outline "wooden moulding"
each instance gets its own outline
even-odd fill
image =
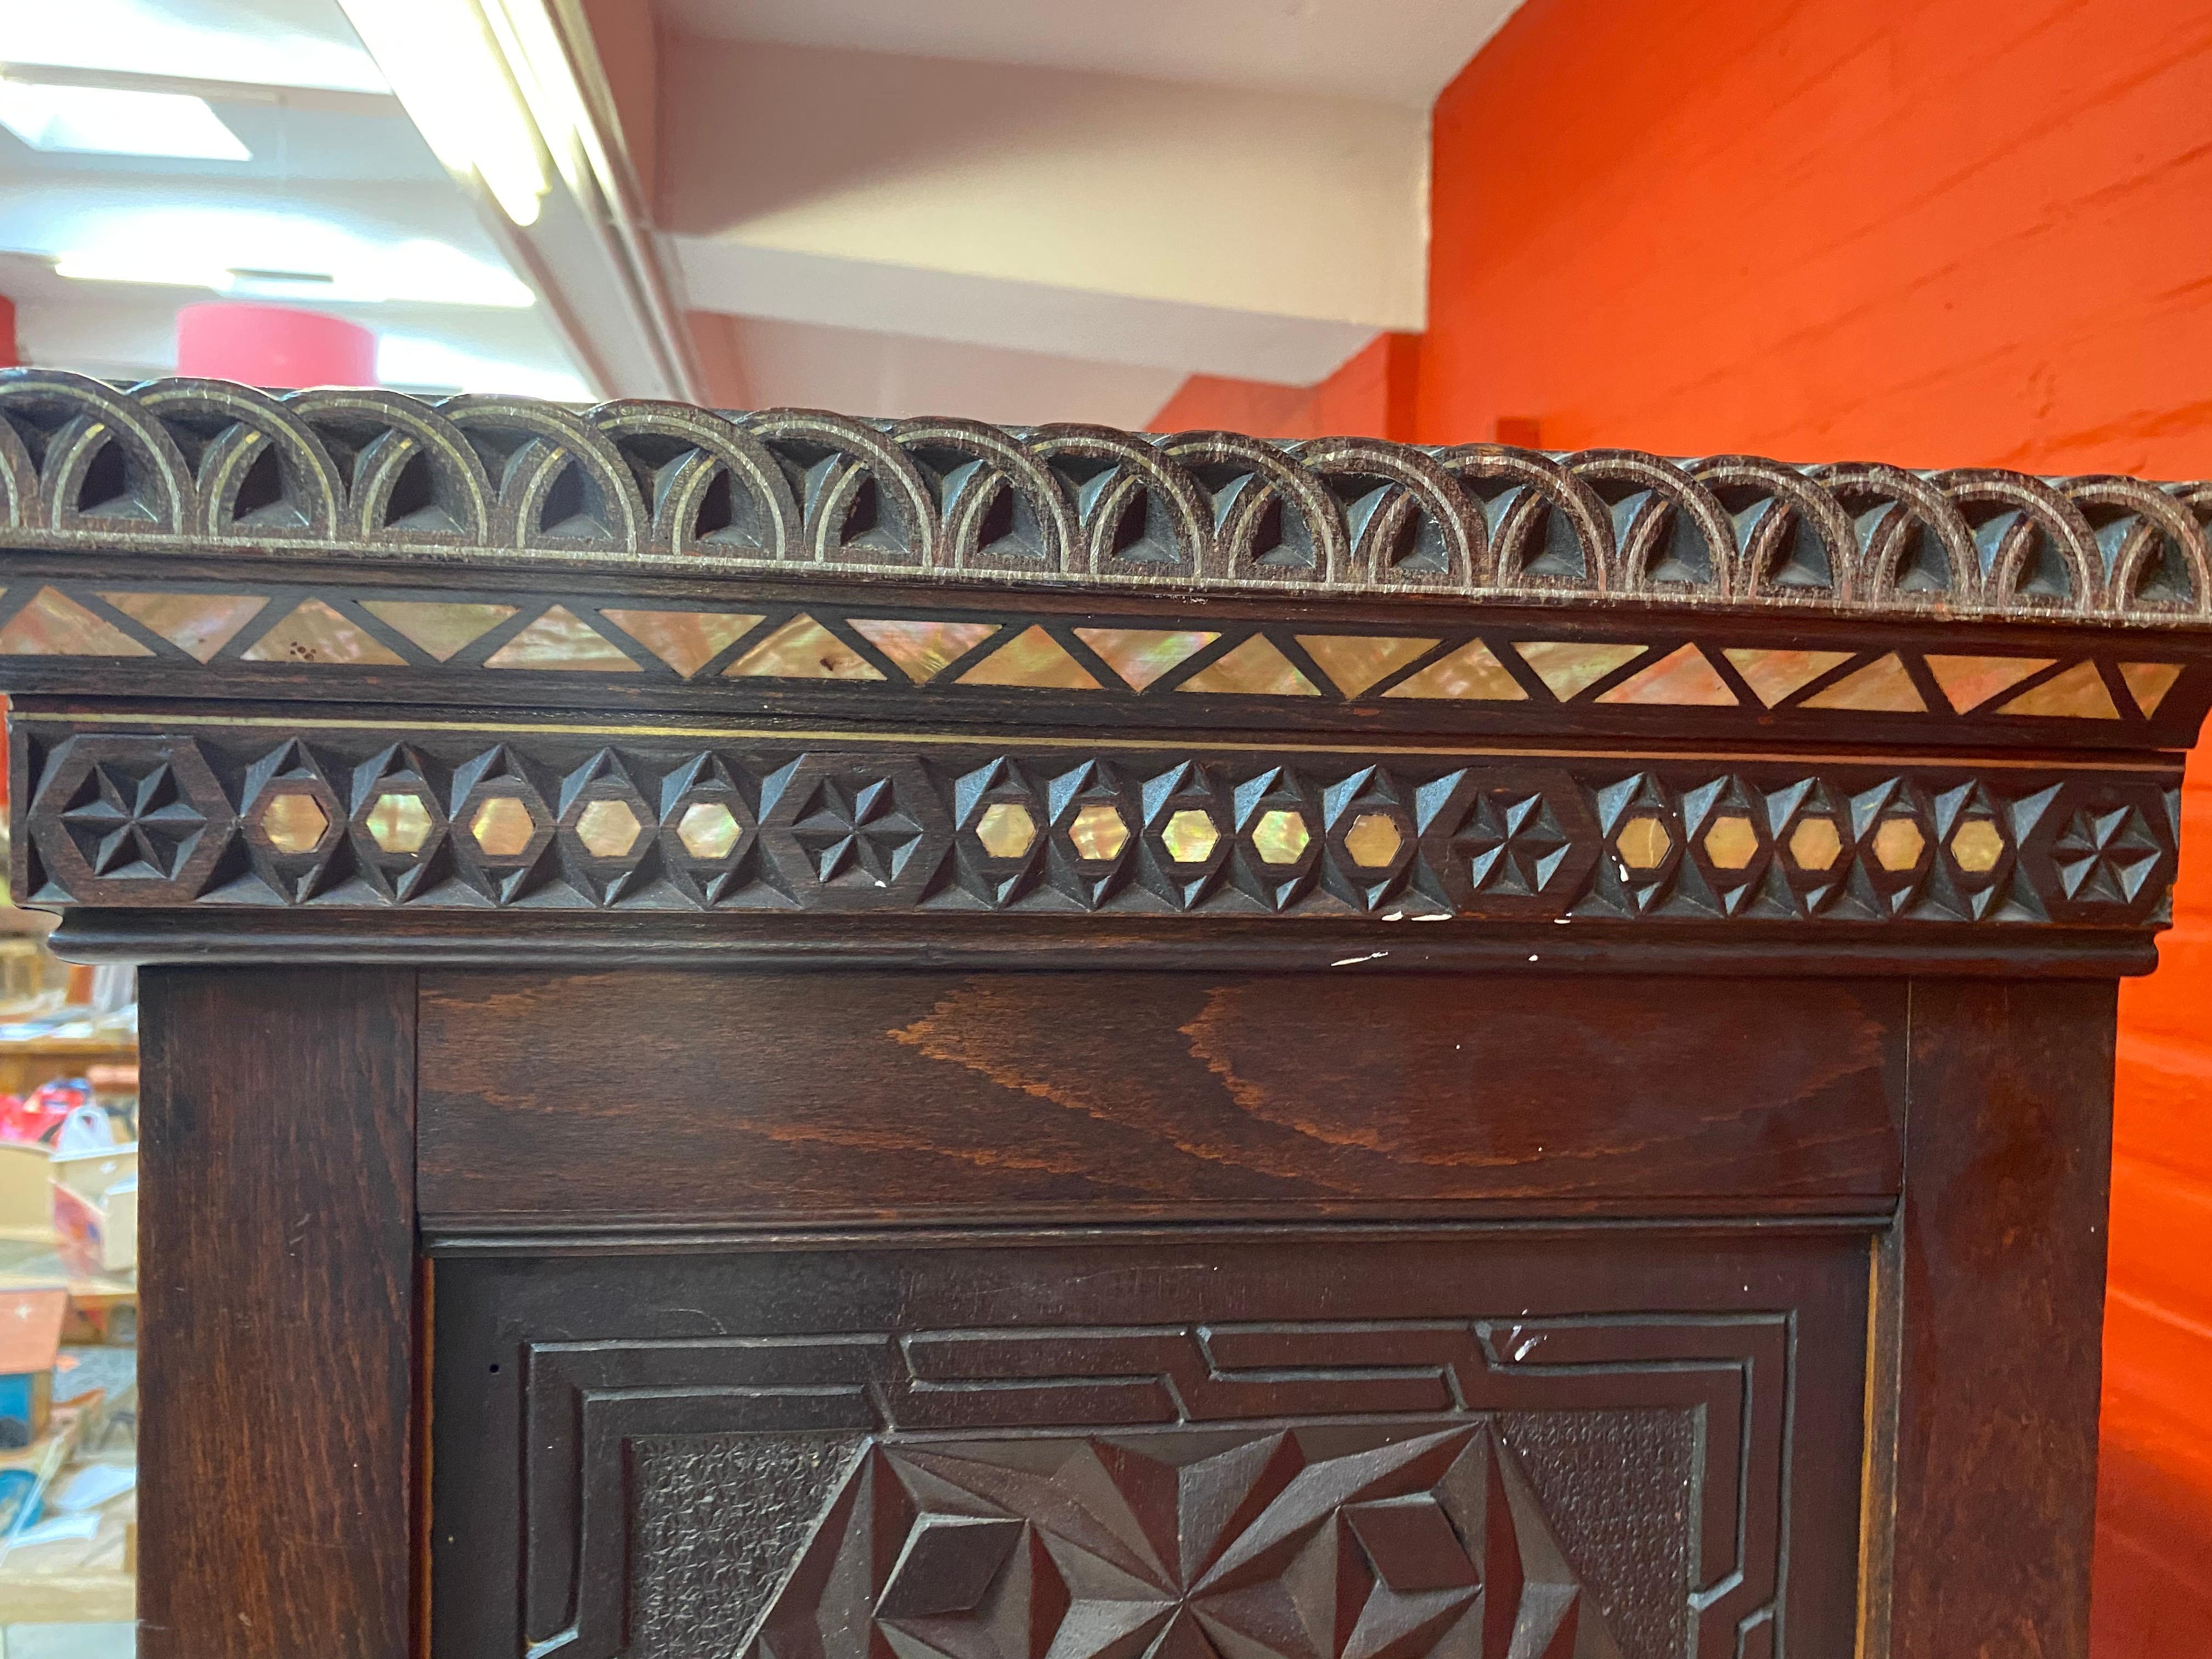
[[[826,1629],[982,1609],[992,1652],[1032,1649],[1072,1586],[1015,1534],[1089,1504],[1182,1540],[1145,1571],[1180,1608],[1194,1526],[1270,1514],[1283,1457],[1390,1462],[1388,1482],[1300,1488],[1338,1566],[1293,1577],[1468,1598],[1481,1555],[1486,1653],[1738,1659],[2083,1654],[2115,975],[2148,968],[2176,878],[2180,760],[2212,702],[2212,487],[1878,467],[1049,428],[327,391],[280,397],[210,383],[0,373],[0,688],[11,696],[12,886],[76,955],[149,963],[145,1646],[149,1659],[815,1651]],[[1005,1501],[916,1508],[893,1488],[949,1455]]]
[[[420,962],[569,951],[791,962],[912,955],[1039,964],[1090,948],[1184,967],[1255,951],[1285,966],[1688,964],[1746,950],[1787,970],[2108,973],[2143,969],[2174,878],[2180,755],[2212,701],[2212,491],[2203,486],[1640,456],[1039,429],[616,404],[585,412],[509,399],[318,392],[279,398],[199,380],[119,389],[61,374],[15,370],[0,380],[0,683],[14,696],[15,890],[64,915],[64,949],[143,960],[338,959],[402,948]]]

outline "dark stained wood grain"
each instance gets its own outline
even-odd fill
[[[1486,1415],[1540,1480],[1549,1449],[1589,1446],[1580,1477],[1548,1499],[1570,1566],[1602,1587],[1608,1560],[1638,1565],[1597,1595],[1627,1659],[1731,1659],[1751,1653],[1846,1659],[1854,1653],[1853,1588],[1868,1291],[1865,1224],[1824,1220],[1644,1226],[1329,1226],[1299,1243],[1199,1227],[1084,1238],[1000,1233],[881,1246],[460,1261],[441,1263],[436,1627],[440,1654],[621,1653],[665,1659],[747,1651],[750,1630],[822,1517],[827,1492],[805,1470],[837,1468],[865,1437],[996,1439],[1018,1428],[1157,1431],[1183,1491],[1236,1471],[1221,1452],[1226,1425],[1296,1434],[1319,1456],[1353,1419],[1420,1433],[1423,1414]],[[1606,1436],[1607,1413],[1694,1416],[1699,1469],[1651,1504],[1652,1444]],[[1314,1652],[1297,1623],[1266,1621],[1237,1650],[1249,1659]],[[866,1632],[874,1598],[840,1579],[831,1598],[843,1630]],[[1053,1645],[1069,1655],[1123,1652],[1075,1619]],[[1098,1492],[1079,1471],[1054,1484],[1071,1505]],[[1481,1650],[1506,1659],[1510,1622]]]
[[[1513,1534],[1424,1508],[1351,1516],[1300,1576],[1345,1588],[1395,1554],[1409,1594],[1465,1589],[1482,1538],[1486,1656],[1608,1651],[1627,1659],[2085,1659],[2115,975],[2148,969],[2174,872],[2179,759],[2212,702],[2212,630],[2162,595],[2212,544],[2171,492],[2131,482],[1520,453],[878,426],[836,416],[617,409],[587,445],[570,416],[514,403],[282,404],[207,386],[136,394],[27,370],[8,381],[22,509],[0,537],[0,687],[11,694],[14,891],[68,909],[63,950],[146,964],[143,1652],[149,1659],[672,1659],[837,1642],[947,1597],[1029,1611],[994,1634],[905,1631],[945,1652],[1085,1653],[1036,1577],[985,1594],[1009,1527],[1123,1492],[1178,1562],[1153,1588],[1184,1601],[1183,1499],[1220,1518],[1263,1432],[1328,1465],[1415,1426],[1485,1445]],[[915,1468],[960,1443],[994,1469],[1060,1448],[1010,1512],[917,1530],[911,1583],[890,1492],[851,1559],[820,1473],[824,1434]],[[123,590],[255,601],[224,639],[180,633]],[[368,605],[491,605],[501,618],[441,650]],[[687,665],[623,611],[750,617]],[[842,640],[843,669],[807,653],[730,672],[801,612]],[[1144,684],[1098,628],[1204,636]],[[1322,1646],[1420,1659],[1425,1640],[1360,1616]],[[684,840],[682,813],[711,799],[746,822],[720,853]],[[1078,673],[972,672],[1032,634]],[[407,846],[374,824],[395,781],[434,824]],[[887,623],[972,636],[927,660],[892,650]],[[498,796],[535,826],[502,853],[473,815]],[[1339,672],[1384,635],[1423,641],[1376,678]],[[1527,1624],[1502,1578],[1559,1556]],[[1625,1639],[1559,1638],[1569,1593]],[[1214,825],[1215,850],[1174,851],[1164,832],[1187,810]],[[1121,851],[1073,830],[1085,806],[1121,815]],[[1360,814],[1399,825],[1395,848],[1354,856]],[[1024,844],[980,833],[997,808],[1032,816]]]
[[[2116,994],[2112,984],[1972,985],[1922,981],[1913,987],[1912,1082],[1902,1238],[1892,1655],[1897,1659],[2081,1659],[2087,1648]]]
[[[641,971],[556,976],[432,972],[422,981],[421,1205],[427,1228],[976,1216],[1326,1212],[1358,1205],[1619,1200],[1642,1212],[1677,1201],[1779,1206],[1814,1200],[1886,1209],[1899,1178],[1893,1117],[1903,1102],[1903,988],[1875,982],[1138,974],[780,975]]]
[[[410,1424],[416,1369],[412,1184],[415,975],[402,969],[166,969],[148,973],[143,985],[144,1170],[141,1655],[155,1659],[405,1659],[412,1644],[415,1459]]]

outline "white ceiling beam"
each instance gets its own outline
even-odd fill
[[[1380,330],[1419,329],[1425,313],[1426,115],[1386,102],[823,48],[688,37],[665,43],[659,218],[692,306],[702,310],[1043,353],[1127,366],[1307,383],[1322,378]]]
[[[1105,365],[1306,384],[1326,377],[1379,331],[1369,324],[1183,302],[822,254],[754,246],[736,240],[671,237],[671,254],[696,307],[750,318],[888,332],[927,340],[1090,360]]]
[[[804,323],[694,313],[716,399],[734,407],[812,406],[886,414],[948,412],[999,425],[1030,426],[1070,419],[1139,427],[1172,395],[1183,379],[1180,372],[1109,363],[1085,358]]]
[[[1291,94],[1376,100],[1423,111],[1513,13],[1520,0],[1113,0],[1110,4],[1011,3],[1006,0],[661,0],[669,21],[690,33],[985,63],[1061,68]]]

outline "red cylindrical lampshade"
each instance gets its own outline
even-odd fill
[[[325,314],[264,304],[219,301],[186,306],[178,313],[178,371],[180,375],[227,379],[266,387],[293,388],[323,386],[375,386],[375,334],[355,323]]]

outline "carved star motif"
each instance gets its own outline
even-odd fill
[[[878,1445],[852,1474],[757,1626],[747,1659],[855,1659],[883,1651],[917,1659],[1407,1659],[1620,1658],[1620,1650],[1562,1555],[1524,1473],[1489,1427],[1473,1424],[1358,1444],[1309,1445],[1302,1434],[1097,1437],[1023,1443]]]
[[[923,836],[922,824],[905,811],[890,780],[839,776],[817,781],[805,809],[793,825],[792,834],[823,885],[842,882],[889,886]]]
[[[207,824],[204,816],[187,801],[168,763],[158,760],[149,763],[100,762],[87,775],[72,805],[61,814],[64,823],[94,874],[106,878],[171,880],[178,875]]]
[[[1468,858],[1474,889],[1518,895],[1534,895],[1543,891],[1571,848],[1571,838],[1560,827],[1541,793],[1505,794],[1492,793],[1480,796],[1466,823],[1452,840],[1454,849]]]
[[[2053,843],[2052,856],[2067,896],[2076,901],[2125,903],[2134,900],[2157,865],[2161,848],[2136,808],[2124,805],[2100,811],[2086,809],[2077,811]]]

